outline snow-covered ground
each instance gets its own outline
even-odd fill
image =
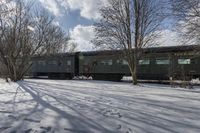
[[[171,88],[166,85],[146,84],[142,84],[138,86],[134,86],[129,83],[122,83],[85,80],[33,80],[30,79],[16,83],[6,83],[2,80],[0,80],[0,133],[54,133],[52,132],[59,133],[200,133],[200,88],[191,89],[175,88]]]

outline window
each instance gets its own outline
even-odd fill
[[[112,60],[108,60],[107,63],[108,65],[112,65]]]
[[[116,61],[117,64],[122,64],[122,60],[119,59],[117,60]]]
[[[106,62],[104,61],[100,61],[101,64],[106,65]]]
[[[187,64],[191,64],[191,59],[178,59],[178,64],[184,64],[182,65]]]
[[[118,59],[117,61],[116,59],[116,63],[122,65],[128,65],[128,62],[127,61],[122,59]]]
[[[112,65],[112,60],[104,60],[100,62],[101,64],[106,65]]]
[[[150,64],[150,60],[148,59],[141,59],[143,60],[139,60],[139,65],[149,65]]]
[[[128,62],[125,60],[123,60],[122,64],[124,65],[128,65]]]
[[[68,60],[67,63],[68,66],[71,66],[71,60]]]
[[[161,65],[167,65],[171,62],[167,59],[156,59],[156,64]]]
[[[53,65],[57,65],[58,64],[57,61],[53,60],[51,61],[49,61],[48,64]]]
[[[46,65],[45,61],[38,61],[39,66],[40,65],[44,65],[42,66]]]

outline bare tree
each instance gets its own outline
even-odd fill
[[[187,43],[198,44],[199,44],[200,40],[200,1],[198,0],[171,0],[171,3],[173,11],[173,16],[174,14],[176,21],[177,19],[177,28],[180,33],[182,33],[182,34],[186,40]]]
[[[67,46],[65,47],[64,51],[73,52],[75,52],[78,45],[76,42],[70,41],[69,41]]]
[[[34,55],[38,55],[47,53],[51,48],[53,49],[60,46],[53,46],[56,45],[61,45],[56,43],[58,38],[58,42],[59,41],[64,39],[62,39],[64,32],[61,37],[61,31],[58,31],[58,28],[54,28],[53,22],[53,18],[48,14],[41,13],[37,13],[33,14],[30,10],[31,10],[31,6],[20,0],[16,0],[13,8],[13,12],[3,16],[1,16],[0,27],[0,57],[4,65],[6,66],[9,78],[13,81],[21,80],[31,66],[31,59]],[[51,37],[51,39],[54,39],[54,43],[49,43],[48,37]],[[59,51],[58,48],[56,48],[56,52]]]
[[[0,3],[0,15],[4,15],[10,13],[8,12],[12,12],[13,8],[9,5],[9,2],[12,0],[1,0]]]
[[[46,50],[43,51],[47,54],[53,54],[61,52],[65,52],[64,49],[64,48],[67,43],[69,39],[68,35],[62,30],[59,26],[51,25],[48,30],[49,30],[50,35],[49,33],[45,38],[46,38],[45,42],[47,46]]]
[[[100,10],[101,16],[102,17],[99,23],[96,24],[96,37],[94,40],[95,45],[100,47],[112,49],[119,49],[123,50],[123,56],[128,63],[134,84],[137,84],[137,64],[141,48],[146,47],[152,45],[159,32],[157,31],[164,16],[161,16],[161,1],[157,0],[108,0],[108,5]]]
[[[42,50],[37,52],[40,52],[36,54],[52,54],[60,52],[66,52],[65,49],[66,45],[68,44],[69,36],[66,32],[63,31],[61,27],[53,24],[54,19],[55,18],[50,15],[45,10],[38,12],[37,10],[35,13],[35,17],[37,20],[37,21],[34,28],[34,32],[42,33],[35,36],[35,39],[39,41],[41,36],[43,36],[43,41],[41,44],[45,46]],[[45,30],[45,34],[43,31],[41,30]]]

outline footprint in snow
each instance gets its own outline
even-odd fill
[[[123,116],[116,110],[105,110],[101,113],[103,113],[103,115],[107,117],[112,116],[120,118]]]
[[[132,130],[133,129],[128,128],[128,132],[127,130],[126,133],[133,133]]]
[[[75,133],[88,133],[86,131],[74,129],[64,128],[65,131],[67,131]]]
[[[13,112],[9,111],[1,110],[0,113],[5,113],[9,114]]]
[[[36,123],[40,123],[40,120],[36,120],[27,118],[23,120]]]
[[[122,130],[122,125],[119,124],[117,128],[117,130]],[[131,128],[128,128],[128,131],[124,132],[127,133],[133,133]]]
[[[32,129],[28,129],[23,132],[25,133],[31,133]]]
[[[47,127],[40,126],[42,127],[39,127],[45,131],[42,131],[42,133],[45,133],[51,131],[52,127],[49,126]]]
[[[8,115],[9,118],[17,120],[19,118],[16,116],[12,115]]]
[[[121,125],[118,125],[117,129],[119,130],[123,127]]]
[[[10,127],[0,127],[0,132],[1,132],[9,128],[12,128]]]
[[[15,130],[13,131],[9,132],[11,133],[17,133],[17,131]]]

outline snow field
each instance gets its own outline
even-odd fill
[[[196,87],[195,89],[171,88],[167,85],[147,84],[142,84],[134,87],[131,83],[115,82],[110,82],[87,80],[44,80],[28,79],[30,80],[21,81],[17,83],[6,83],[0,79],[0,133],[7,133],[56,133],[173,133],[200,133],[200,88]]]

